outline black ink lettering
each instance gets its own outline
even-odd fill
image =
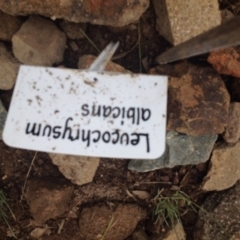
[[[46,125],[43,130],[43,132],[42,136],[45,136],[45,132],[48,128],[48,132],[47,136],[49,137],[51,134],[51,126],[50,125]]]
[[[38,124],[38,131],[37,129],[35,133],[36,123],[34,123],[31,130],[29,130],[30,126],[30,123],[27,123],[27,125],[25,133],[27,134],[31,134],[37,136],[39,136],[41,129],[41,124]]]
[[[101,115],[101,106],[98,106],[98,109],[96,113],[95,110],[96,106],[94,104],[92,107],[92,116],[96,116],[100,117]]]
[[[89,115],[89,111],[88,106],[89,108],[88,104],[84,104],[83,106],[82,104],[82,111],[86,112],[81,114],[83,115],[81,116],[88,116]]]
[[[132,145],[136,145],[139,144],[140,138],[141,136],[145,136],[146,138],[146,151],[149,152],[150,152],[149,138],[149,134],[139,133],[134,133],[130,135],[133,136],[137,136],[137,139],[132,139],[131,142]]]
[[[126,145],[128,145],[129,141],[129,137],[127,133],[123,133],[121,137],[120,143],[123,144],[124,141],[126,142]],[[125,141],[124,139],[123,141],[124,138],[125,136]]]
[[[115,144],[119,141],[119,132],[117,129],[116,131],[111,134],[114,135],[116,134],[117,136],[115,140],[113,138],[112,143]]]
[[[72,134],[70,137],[71,142],[72,141],[74,141],[79,139],[79,134],[80,132],[78,128],[77,131],[75,138],[73,138]]]
[[[132,124],[136,123],[135,122],[135,108],[129,108],[127,112],[127,118],[132,118]]]
[[[98,142],[101,136],[101,132],[97,130],[93,131],[92,130],[92,134],[97,133],[98,135],[98,137],[97,138],[93,138],[93,142],[95,143]]]
[[[137,125],[139,125],[140,121],[140,108],[137,108]]]
[[[149,134],[139,134],[139,136],[145,136],[146,138],[147,153],[148,152],[150,152],[149,139]]]
[[[112,109],[109,105],[108,107],[104,106],[103,107],[103,117],[109,117],[110,113],[111,114]]]
[[[87,136],[85,137],[85,130],[82,130],[82,140],[83,142],[87,141],[87,146],[88,148],[90,144],[90,140],[91,134],[90,130],[87,130],[86,133],[87,131]]]
[[[150,117],[151,116],[151,112],[150,109],[146,109],[142,108],[141,111],[142,109],[142,119],[143,121],[147,121]],[[145,116],[145,113],[147,113],[147,116]]]
[[[125,108],[123,106],[122,111],[122,117],[124,120],[125,116]]]
[[[68,127],[68,123],[71,119],[71,121],[74,120],[70,117],[66,120],[65,124],[64,133],[63,131],[62,139],[64,139],[67,132],[69,132],[68,136],[69,137],[67,138],[72,140],[72,135],[71,137],[72,131],[71,127]]]
[[[119,107],[114,107],[112,110],[112,114],[113,112],[112,117],[115,118],[119,117],[120,113],[121,112]],[[119,112],[117,114],[113,113],[114,110],[117,110]]]
[[[63,127],[60,126],[55,126],[53,129],[53,133],[54,133],[53,137],[56,139],[60,137],[61,133],[60,129]],[[58,130],[59,128],[59,132]]]
[[[109,142],[111,138],[111,136],[109,132],[104,132],[103,136],[102,134],[102,139],[105,143],[109,143]]]

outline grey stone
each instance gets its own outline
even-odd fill
[[[199,217],[195,227],[194,234],[194,239],[209,240],[215,239],[220,240],[239,240],[240,224],[240,185],[239,183],[231,189],[227,191],[222,192],[214,193],[208,196],[205,201],[201,207],[205,211],[199,211]]]
[[[155,160],[131,160],[128,166],[128,169],[133,170],[140,172],[146,172],[168,167],[173,167],[179,165],[197,164],[202,163],[208,160],[218,135],[214,134],[215,135],[196,136],[198,137],[192,136],[184,135],[170,130],[167,134],[166,141],[167,142],[166,147],[165,153],[159,158]]]
[[[218,25],[221,23],[221,17],[219,9],[218,0],[200,0],[190,0],[186,1],[178,0],[174,1],[170,0],[153,0],[154,5],[157,17],[156,27],[160,35],[164,36],[166,39],[174,45],[177,45]]]
[[[0,99],[0,140],[2,140],[2,136],[3,130],[7,115],[7,112],[4,107]]]
[[[15,83],[20,63],[6,47],[3,43],[0,43],[0,89],[3,90],[8,90],[12,89]]]
[[[13,47],[13,52],[15,56],[20,62],[30,65],[51,66],[55,63],[60,63],[63,59],[65,49],[66,41],[66,37],[64,33],[60,30],[55,25],[52,21],[36,16],[30,16],[28,20],[23,24],[18,32],[14,35],[12,39]]]

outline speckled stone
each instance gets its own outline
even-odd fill
[[[179,133],[172,131],[168,131],[166,139],[167,143],[166,150],[163,156],[158,159],[154,160],[131,160],[128,166],[128,169],[133,170],[140,172],[146,172],[168,167],[173,167],[177,165],[181,165],[196,164],[202,163],[208,160],[218,135],[214,134],[215,135],[211,135],[201,136],[195,137],[182,134],[177,134]]]
[[[7,112],[4,107],[0,99],[0,140],[2,140],[2,137],[3,129],[7,115]]]
[[[218,0],[201,0],[203,1],[195,0],[190,0],[186,1],[178,0],[173,1],[171,0],[153,0],[155,11],[157,16],[157,20],[156,27],[160,35],[164,36],[166,39],[174,45],[177,45],[218,25],[221,23],[221,15],[219,9]]]
[[[239,240],[240,226],[240,184],[237,184],[236,186],[227,191],[212,194],[208,196],[201,207],[206,211],[199,211],[199,216],[194,232],[194,239],[209,240],[215,239],[218,240]]]

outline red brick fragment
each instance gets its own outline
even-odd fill
[[[212,52],[211,52],[208,58],[208,62],[213,65],[213,66],[220,74],[224,74],[229,75],[236,77],[240,77],[240,56],[238,52],[234,49],[232,48],[229,48]]]

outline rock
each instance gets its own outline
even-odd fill
[[[183,228],[181,223],[179,221],[173,228],[168,231],[167,232],[163,238],[163,233],[156,233],[151,236],[151,240],[184,240],[186,239],[186,235]]]
[[[0,40],[7,41],[11,41],[13,36],[20,28],[22,24],[22,20],[21,20],[18,18],[5,13],[0,10]]]
[[[3,130],[7,115],[7,112],[4,107],[1,100],[0,101],[0,140],[2,140],[2,136]]]
[[[167,144],[165,152],[159,159],[153,160],[132,160],[129,162],[128,169],[133,170],[139,172],[146,172],[168,167],[172,168],[173,167],[179,165],[198,164],[207,161],[209,158],[218,135],[214,135],[200,136],[196,137],[180,134],[173,131],[169,131],[166,138]]]
[[[132,234],[132,240],[149,240],[149,238],[146,233],[145,231],[140,229],[140,230],[133,231],[135,232]]]
[[[100,159],[98,158],[94,158],[78,156],[64,155],[49,153],[49,155],[52,160],[53,164],[57,165],[59,169],[59,170],[67,179],[71,180],[74,184],[81,185],[92,182],[99,164]]]
[[[203,190],[208,191],[219,191],[230,188],[231,187],[240,179],[240,143],[239,141],[236,145],[232,146],[226,145],[222,145],[215,148],[212,153],[210,169],[207,175],[204,180],[203,189]]]
[[[93,24],[102,25],[107,25],[111,26],[120,27],[127,25],[138,20],[141,16],[144,11],[148,8],[149,4],[149,0],[136,0],[132,1],[124,0],[114,0],[116,1],[108,0],[74,0],[76,1],[68,0],[60,1],[38,0],[24,0],[20,2],[13,0],[0,0],[0,7],[3,11],[12,15],[27,15],[36,14],[41,15],[55,19],[59,18],[64,19],[71,22],[89,22]]]
[[[104,240],[123,240],[130,236],[136,227],[139,221],[146,217],[146,211],[134,204],[119,204],[115,209],[111,209],[109,206],[103,205],[96,205],[91,207],[87,207],[82,210],[79,221],[80,231],[86,240],[97,239],[102,239],[104,232],[105,234]],[[91,231],[88,230],[91,229]]]
[[[15,83],[17,77],[18,69],[19,71],[20,62],[16,60],[10,51],[9,51],[3,43],[0,43],[0,89],[3,90],[8,90],[12,89]]]
[[[149,74],[154,75],[166,75],[172,77],[176,77],[180,78],[181,77],[188,72],[190,64],[186,62],[181,62],[179,63],[173,64],[169,64],[159,65],[154,68],[152,68],[149,70]]]
[[[221,78],[212,68],[190,65],[188,72],[179,78],[173,77],[169,78],[168,95],[168,116],[167,129],[172,130],[194,136],[205,135],[209,135],[219,133],[223,133],[227,122],[227,116],[230,99],[228,92]]]
[[[138,190],[134,190],[133,189],[132,194],[136,196],[140,199],[150,199],[151,197],[151,195],[146,191]]]
[[[62,28],[66,35],[69,39],[80,39],[84,38],[82,31],[85,32],[86,30],[87,25],[84,23],[78,23],[62,21],[60,23],[61,28]]]
[[[95,56],[91,55],[83,55],[83,56],[79,58],[78,63],[78,69],[88,69],[93,62],[96,58]],[[121,66],[110,61],[106,66],[104,71],[117,72],[125,73],[129,73],[129,71],[128,71]]]
[[[42,228],[38,227],[31,231],[30,236],[33,238],[39,239],[43,236],[41,235],[47,234],[48,236],[51,232],[48,227],[44,226],[46,227]]]
[[[234,16],[234,14],[230,11],[226,9],[222,10],[221,11],[221,15],[222,23],[227,21],[233,18]]]
[[[170,42],[174,45],[177,45],[202,33],[220,24],[221,22],[221,17],[219,9],[218,0],[213,0],[210,2],[206,0],[200,2],[197,0],[185,1],[177,0],[179,1],[163,0],[161,1],[157,0],[153,0],[155,11],[157,16],[157,20],[156,27],[159,34],[166,38]]]
[[[79,48],[77,44],[75,44],[77,43],[73,41],[69,41],[69,44],[72,50],[75,51],[79,50]]]
[[[240,238],[237,237],[240,231],[240,185],[238,184],[231,189],[227,191],[222,192],[214,193],[207,197],[205,201],[201,207],[205,210],[199,212],[199,218],[195,227],[194,234],[194,239],[209,240],[215,239],[220,240],[239,240]]]
[[[213,65],[213,66],[220,74],[224,74],[229,75],[236,77],[240,77],[240,56],[238,52],[233,48],[227,48],[225,49],[219,50],[211,52],[208,57],[208,62]]]
[[[182,224],[179,221],[174,227],[174,228],[167,233],[166,238],[165,236],[163,240],[184,240],[186,239],[186,235],[183,228]]]
[[[18,32],[14,35],[12,39],[13,47],[13,52],[16,58],[22,63],[30,65],[51,66],[55,63],[59,63],[62,61],[66,43],[66,38],[65,34],[56,27],[52,21],[36,16],[30,16],[28,20],[23,24]]]
[[[31,215],[33,216],[36,225],[42,225],[46,221],[50,219],[54,218],[63,214],[69,210],[69,202],[72,197],[72,195],[74,188],[68,184],[64,180],[58,179],[54,179],[50,178],[48,179],[33,179],[28,181],[27,188],[28,190],[25,195],[27,201],[30,208]]]
[[[223,139],[224,138],[226,142],[231,143],[235,143],[239,140],[240,136],[240,103],[236,102],[232,102],[234,103],[230,103],[228,114],[228,119],[226,129],[223,135]]]

